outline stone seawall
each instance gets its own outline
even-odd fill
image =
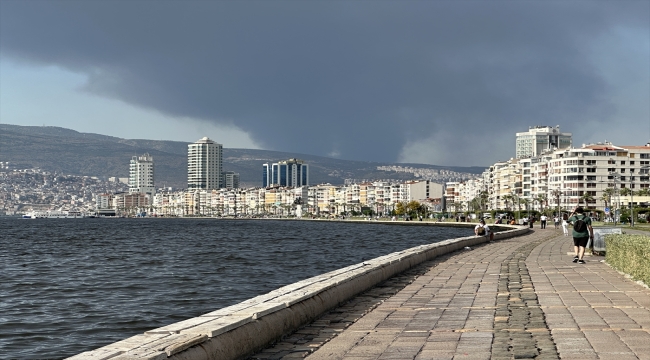
[[[472,236],[447,240],[433,244],[423,245],[393,253],[297,282],[245,301],[219,310],[152,330],[100,348],[68,358],[74,360],[122,360],[131,359],[164,360],[215,360],[240,359],[252,354],[285,335],[311,322],[327,311],[383,281],[418,264],[444,254],[489,241],[486,237]],[[509,238],[529,233],[529,228],[510,227],[510,229],[495,234],[495,240]],[[465,223],[469,228],[476,225]]]

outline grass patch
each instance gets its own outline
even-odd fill
[[[639,280],[648,285],[650,284],[650,236],[642,235],[620,234],[611,234],[605,236],[606,250],[606,261],[614,268],[624,273],[629,275],[635,280]]]

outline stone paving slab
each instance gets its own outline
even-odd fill
[[[650,290],[629,280],[603,262],[604,258],[595,256],[587,258],[584,265],[571,263],[572,257],[566,255],[573,247],[572,241],[565,237],[558,237],[542,244],[532,251],[526,262],[543,310],[561,358],[589,359],[650,359]]]
[[[325,359],[506,359],[518,358],[553,359],[650,359],[650,290],[630,281],[602,262],[603,257],[588,257],[586,265],[571,263],[572,257],[566,254],[572,250],[572,241],[551,228],[522,237],[489,243],[470,250],[446,255],[415,268],[367,292],[271,347],[255,355],[253,359],[287,359],[307,357],[312,360]]]

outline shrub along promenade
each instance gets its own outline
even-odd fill
[[[444,256],[422,264],[421,275],[382,284],[276,344],[253,356],[254,359],[285,359],[306,357],[311,360],[330,359],[510,359],[514,358],[557,359],[650,359],[650,290],[628,279],[602,261],[603,257],[589,256],[585,265],[571,263],[572,239],[551,228],[520,237],[494,242]]]
[[[650,237],[645,235],[621,234],[623,235],[607,235],[605,239],[606,243],[606,260],[611,266],[620,271],[631,276],[635,280],[639,280],[646,284],[650,284]]]

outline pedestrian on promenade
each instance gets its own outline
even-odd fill
[[[541,229],[545,229],[547,224],[547,216],[544,214],[542,214],[540,218],[541,224]]]
[[[590,238],[593,242],[593,231],[591,218],[584,214],[584,209],[581,207],[577,207],[567,221],[573,225],[573,234],[575,256],[572,262],[583,264],[585,263],[583,259],[585,249]]]
[[[533,225],[536,219],[535,220],[535,216],[531,216],[529,222],[529,227],[532,228],[533,228]]]
[[[475,228],[475,235],[478,236],[484,236],[489,237],[489,238],[491,242],[494,238],[494,234],[490,231],[489,225],[488,227],[483,219],[481,219],[478,224]]]
[[[559,229],[560,218],[559,215],[555,215],[554,218],[554,223],[555,229]]]
[[[568,218],[567,214],[563,214],[562,223],[562,227],[564,235],[564,236],[568,236],[568,231],[567,227],[568,225],[567,220],[568,222]]]

